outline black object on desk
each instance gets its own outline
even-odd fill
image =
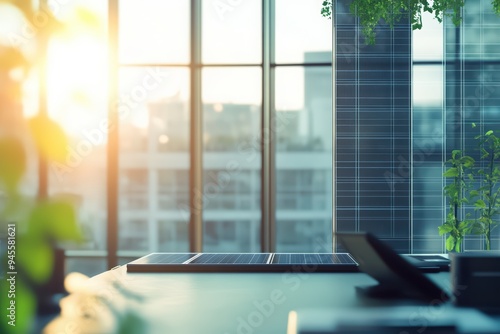
[[[429,301],[439,301],[443,302],[449,300],[449,295],[423,274],[419,269],[397,254],[394,250],[371,234],[369,233],[337,233],[336,235],[341,243],[356,261],[359,266],[359,270],[371,276],[380,283],[375,286],[357,288],[358,292],[367,296],[377,298],[406,298],[419,299]]]
[[[451,275],[455,306],[474,307],[496,314],[500,313],[500,291],[497,284],[500,280],[500,252],[496,251],[472,251],[461,253],[451,253],[452,266]]]

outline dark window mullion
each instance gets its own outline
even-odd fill
[[[201,26],[202,24],[201,1],[197,0],[191,0],[191,48],[190,97],[190,109],[191,113],[190,122],[190,174],[189,178],[190,210],[189,230],[190,252],[202,252],[203,244],[203,208],[202,197],[197,195],[203,191],[203,165],[202,161],[203,155],[203,126],[201,100]]]
[[[261,142],[262,165],[261,170],[261,210],[262,214],[261,229],[261,252],[273,252],[276,250],[275,223],[276,212],[275,159],[275,135],[273,127],[274,103],[275,96],[274,91],[275,80],[273,63],[275,63],[274,51],[275,43],[275,0],[262,0],[262,37],[263,41],[262,54],[262,97]]]
[[[118,167],[119,119],[117,109],[116,101],[118,101],[118,24],[119,20],[118,15],[118,0],[108,0],[108,29],[109,51],[109,80],[108,119],[109,125],[107,152],[107,263],[108,269],[115,267],[118,263],[117,255],[118,241]]]

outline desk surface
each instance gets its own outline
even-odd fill
[[[89,282],[89,289],[106,301],[105,306],[112,309],[112,314],[119,315],[132,311],[144,321],[141,333],[176,333],[183,334],[218,333],[222,334],[245,333],[286,333],[288,315],[291,310],[310,308],[337,308],[342,309],[385,305],[382,302],[357,298],[354,287],[375,284],[374,280],[362,273],[201,273],[194,274],[174,273],[126,273],[126,266],[93,277]],[[428,275],[434,281],[447,290],[450,288],[449,273],[437,273]],[[106,312],[101,306],[87,308],[86,312],[95,313],[99,316]],[[61,322],[59,326],[69,326]],[[104,326],[113,326],[105,322]],[[387,306],[395,303],[386,302]]]

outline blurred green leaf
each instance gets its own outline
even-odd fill
[[[81,236],[74,208],[70,203],[59,200],[38,203],[31,213],[28,224],[29,228],[28,233],[47,237],[47,238],[59,241],[81,241]]]
[[[40,284],[45,282],[49,279],[53,269],[54,263],[54,257],[51,245],[48,240],[44,240],[37,236],[28,236],[23,238],[19,238],[16,257],[19,265],[33,282]]]
[[[6,137],[4,138],[0,138],[0,187],[2,183],[6,188],[8,192],[14,192],[21,180],[26,170],[26,160],[25,151],[22,142],[16,138],[12,137]]]
[[[0,281],[0,308],[2,311],[2,319],[0,322],[0,333],[11,334],[22,334],[31,333],[31,329],[34,321],[33,317],[36,309],[36,301],[33,291],[22,281],[21,276],[17,275],[15,281],[15,326],[12,326],[7,323],[12,320],[7,316],[11,312],[6,310],[11,306],[11,301],[12,299],[8,298],[8,292],[10,289],[10,282],[6,279],[10,277],[2,278]]]
[[[66,159],[68,145],[66,136],[62,128],[57,123],[46,117],[38,115],[29,120],[29,126],[31,133],[36,145],[43,157],[55,161],[62,162]]]
[[[477,208],[486,208],[486,202],[485,204],[484,200],[480,199],[478,200],[474,203],[474,206]]]

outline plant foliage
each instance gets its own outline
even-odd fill
[[[408,18],[410,22],[412,29],[421,29],[423,24],[422,21],[422,13],[427,12],[432,14],[441,23],[445,17],[449,17],[456,26],[460,25],[462,18],[461,12],[466,0],[360,0],[353,0],[350,5],[350,9],[351,13],[359,18],[359,22],[362,27],[362,32],[366,39],[366,44],[374,44],[376,35],[375,28],[380,22],[384,22],[392,28],[397,21]],[[325,17],[331,18],[334,10],[334,2],[330,0],[322,2],[321,14]],[[500,14],[500,0],[492,0],[493,10],[496,14]]]
[[[22,86],[31,65],[36,63],[37,59],[29,59],[17,45],[0,45],[0,229],[0,234],[8,236],[7,249],[1,249],[0,266],[4,274],[15,272],[8,275],[10,281],[0,275],[0,308],[4,311],[14,308],[14,312],[8,311],[14,317],[5,317],[7,312],[2,312],[2,320],[0,324],[0,333],[29,333],[33,324],[33,318],[40,300],[36,292],[49,280],[54,268],[54,248],[60,242],[81,240],[81,236],[72,202],[62,198],[34,198],[27,196],[23,190],[23,185],[29,165],[29,157],[35,154],[48,162],[63,158],[66,153],[67,141],[63,130],[57,123],[45,116],[36,116],[27,121],[22,114]],[[27,21],[33,18],[37,11],[32,6],[31,1],[17,0],[8,1],[0,0],[0,4],[8,3],[15,6],[24,14]],[[54,17],[47,15],[48,20],[55,24],[47,23],[46,30],[40,30],[38,35],[33,37],[31,42],[35,44],[39,38],[51,33],[56,24]],[[12,75],[14,71],[22,74],[18,76]],[[5,246],[2,239],[1,248]]]
[[[464,236],[470,232],[472,223],[470,219],[470,213],[462,217],[461,208],[469,202],[467,194],[471,189],[471,184],[474,178],[472,171],[475,161],[472,157],[465,155],[459,150],[453,150],[451,159],[446,162],[450,167],[445,172],[443,176],[452,180],[451,182],[444,187],[444,193],[448,200],[449,206],[449,211],[446,217],[446,221],[439,228],[439,235],[449,234],[446,240],[446,250],[460,252],[462,243]]]
[[[471,195],[478,198],[474,204],[475,210],[480,214],[475,221],[472,232],[476,234],[484,235],[485,239],[485,250],[491,250],[491,231],[500,224],[495,219],[500,213],[500,138],[495,135],[493,130],[489,130],[483,135],[479,135],[475,139],[479,140],[479,147],[481,154],[481,159],[484,163],[483,167],[478,169],[477,174],[481,182],[479,188],[471,193]]]

